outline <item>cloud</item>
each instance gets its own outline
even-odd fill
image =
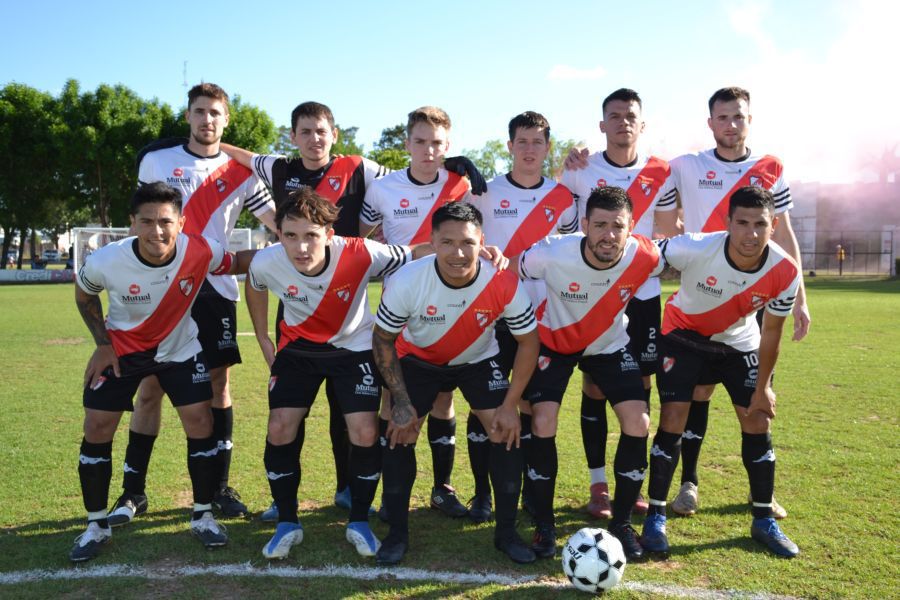
[[[607,72],[605,68],[601,66],[597,66],[589,69],[584,69],[567,65],[560,65],[558,64],[553,66],[547,75],[547,79],[552,80],[592,80],[599,79],[605,76]]]

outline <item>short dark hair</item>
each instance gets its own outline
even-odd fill
[[[713,107],[716,102],[728,102],[738,100],[745,100],[749,106],[750,100],[750,92],[743,88],[734,86],[718,89],[709,99],[708,104],[710,115],[712,114]]]
[[[130,206],[130,215],[137,215],[142,205],[153,203],[169,203],[173,205],[179,214],[182,212],[182,193],[177,189],[172,187],[161,181],[143,184],[141,184],[131,197]]]
[[[331,109],[326,105],[313,101],[309,101],[300,104],[295,107],[291,114],[291,130],[296,132],[297,121],[301,118],[308,117],[317,118],[325,118],[333,130],[335,126],[335,120]]]
[[[608,104],[613,101],[636,102],[642,109],[642,102],[640,97],[637,92],[629,88],[619,88],[606,97],[603,101],[602,106],[602,112],[605,116],[606,109]]]
[[[483,225],[483,218],[481,212],[474,206],[466,202],[453,201],[444,204],[433,213],[431,221],[432,231],[436,230],[443,223],[447,221],[456,221],[472,223],[481,229]]]
[[[316,192],[313,188],[305,186],[290,193],[288,199],[280,203],[277,207],[275,217],[276,229],[281,230],[283,221],[288,217],[296,219],[305,219],[314,224],[330,228],[337,219],[341,209]]]
[[[623,188],[614,186],[605,186],[592,189],[586,203],[585,216],[589,218],[590,214],[593,209],[597,209],[613,211],[618,211],[625,208],[629,213],[633,213],[633,204],[627,193]]]
[[[548,121],[542,114],[532,111],[525,111],[512,119],[509,123],[509,140],[514,141],[517,129],[531,129],[535,128],[543,130],[545,141],[549,142],[550,134],[550,126]]]
[[[764,208],[769,210],[770,214],[774,217],[774,212],[775,206],[773,194],[768,190],[764,188],[750,185],[742,187],[735,191],[730,197],[729,202],[728,216],[731,217],[737,207],[752,208]]]
[[[229,98],[227,93],[218,85],[204,82],[196,85],[189,90],[188,95],[188,110],[195,100],[200,97],[206,97],[220,101],[224,104],[226,112],[228,112]]]

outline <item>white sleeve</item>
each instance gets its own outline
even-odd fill
[[[786,179],[783,167],[781,173],[774,185],[770,190],[774,197],[775,213],[777,214],[789,211],[793,208],[792,196]]]
[[[694,253],[693,250],[697,244],[698,234],[683,234],[667,239],[661,240],[658,244],[663,258],[666,264],[670,265],[679,271],[683,271],[690,262]]]
[[[86,293],[92,295],[98,295],[102,290],[106,288],[106,283],[104,274],[106,270],[98,263],[102,262],[97,255],[88,255],[78,273],[76,281],[80,288]]]
[[[572,202],[564,211],[557,222],[557,231],[561,234],[575,233],[579,230],[578,211],[575,201],[574,193],[571,192],[571,188],[566,188],[572,196]]]
[[[677,190],[674,181],[674,169],[672,172],[657,192],[657,201],[655,211],[660,211],[667,212],[677,209]]]
[[[376,313],[376,322],[379,327],[391,333],[399,333],[403,328],[411,316],[411,308],[407,305],[410,291],[405,284],[395,277],[385,289]]]
[[[257,253],[252,260],[248,270],[248,276],[251,286],[258,291],[267,291],[268,289],[264,274],[264,259],[261,254]]]
[[[257,218],[268,212],[275,211],[275,204],[268,187],[264,184],[263,180],[254,174],[244,183],[245,187],[245,194],[244,207],[252,212]]]
[[[159,179],[155,174],[155,170],[152,163],[155,162],[148,158],[148,155],[145,155],[139,164],[138,173],[138,185],[144,185],[156,181]]]
[[[521,335],[536,329],[537,325],[532,304],[530,298],[519,281],[517,283],[516,291],[512,299],[506,306],[503,312],[502,317],[510,329],[511,333]]]
[[[203,236],[213,254],[209,265],[208,272],[212,274],[219,275],[227,273],[230,269],[232,264],[235,259],[234,254],[225,250],[225,248],[216,240]]]
[[[255,154],[251,157],[252,173],[258,178],[268,187],[272,189],[273,173],[273,167],[277,162],[286,160],[285,157],[278,155],[265,155]]]
[[[545,276],[550,248],[550,242],[547,237],[532,246],[519,255],[519,271],[521,278],[531,280],[543,280]]]
[[[791,313],[801,281],[802,275],[799,271],[790,285],[777,296],[769,301],[766,306],[766,311],[774,316],[785,317]]]
[[[380,195],[379,190],[380,186],[377,180],[371,186],[367,186],[360,214],[360,220],[364,223],[370,226],[376,225],[382,222],[384,218],[379,205]]]
[[[380,277],[384,277],[395,272],[398,269],[412,260],[412,255],[410,247],[406,246],[385,244],[369,239],[364,239],[363,242],[372,259],[372,267],[370,272],[373,276]]]

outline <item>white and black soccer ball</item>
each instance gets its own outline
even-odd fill
[[[583,528],[570,537],[563,548],[562,563],[564,573],[575,587],[579,590],[595,594],[611,588],[622,580],[626,563],[626,558],[620,541],[606,530],[598,528]]]

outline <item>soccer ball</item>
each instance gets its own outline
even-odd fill
[[[623,577],[626,562],[626,558],[620,541],[606,530],[597,528],[583,528],[571,536],[565,544],[562,554],[562,564],[564,573],[577,589],[594,594],[614,587]]]

